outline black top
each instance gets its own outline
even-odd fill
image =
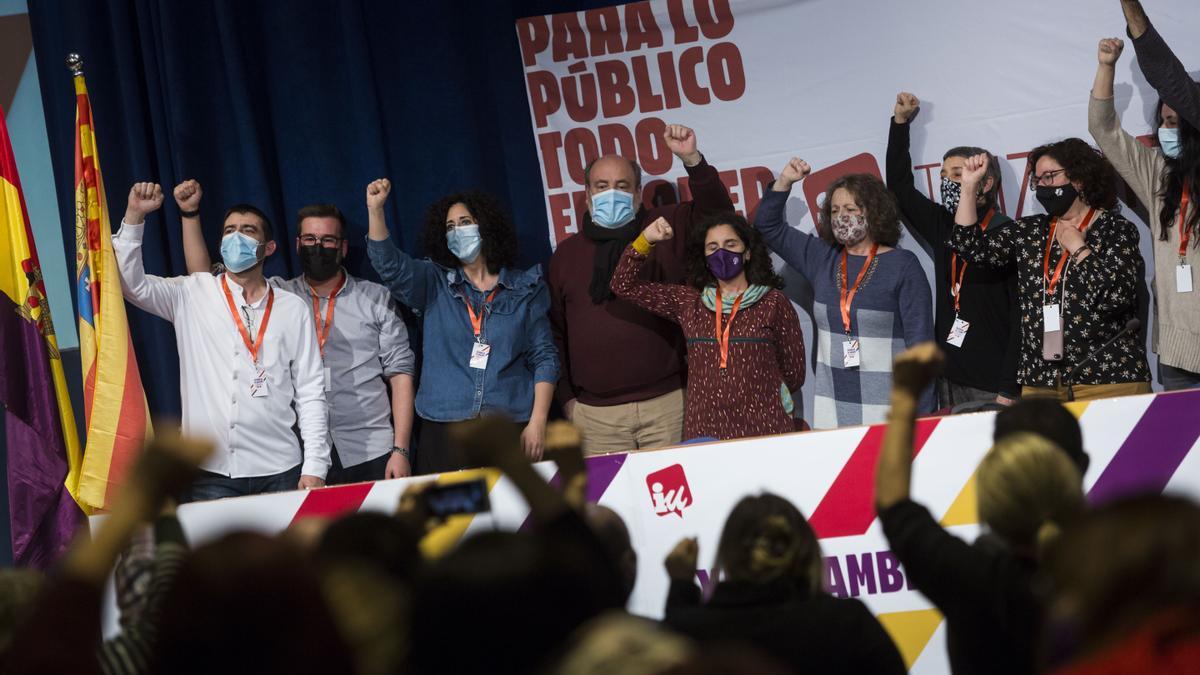
[[[1195,127],[1200,128],[1200,84],[1192,80],[1191,76],[1154,27],[1148,24],[1146,32],[1140,37],[1131,40],[1135,50],[1138,63],[1147,81],[1162,98],[1165,103],[1175,110],[1177,114]]]
[[[915,188],[910,153],[910,124],[897,124],[892,118],[886,160],[887,183],[912,231],[927,243],[933,254],[935,287],[935,336],[945,355],[945,377],[952,382],[1015,398],[1021,393],[1015,378],[1019,351],[1016,278],[1014,265],[993,269],[982,265],[967,265],[961,291],[959,316],[970,324],[963,346],[956,347],[946,342],[956,316],[951,288],[951,257],[954,253],[947,244],[954,225],[954,215]],[[997,211],[988,227],[998,226],[1010,219]],[[957,266],[960,271],[963,262],[960,258]]]
[[[1137,228],[1115,210],[1096,210],[1084,236],[1091,253],[1078,262],[1066,261],[1052,296],[1044,279],[1046,246],[1050,238],[1050,219],[1046,214],[1031,215],[982,232],[976,227],[954,227],[949,244],[967,259],[982,266],[1005,267],[1016,263],[1021,317],[1021,351],[1017,380],[1027,386],[1054,387],[1067,383],[1068,376],[1077,365],[1081,366],[1070,384],[1112,384],[1150,381],[1144,343],[1137,331],[1131,331],[1105,347],[1105,343],[1122,331],[1137,314],[1137,292],[1145,277],[1144,260],[1140,252]],[[1043,360],[1043,305],[1060,304],[1064,348],[1061,361]],[[1065,253],[1057,241],[1051,241],[1048,267],[1051,278]]]
[[[952,672],[958,675],[981,673],[1014,674],[1034,672],[1035,641],[1040,628],[1041,613],[1031,589],[1037,562],[1013,554],[1010,549],[993,540],[983,546],[983,538],[973,546],[945,531],[922,505],[905,500],[879,513],[886,538],[905,570],[909,582],[941,611],[947,623],[947,648]]]
[[[700,605],[700,590],[694,583],[672,582],[668,598],[664,623],[670,628],[701,642],[730,641],[751,644],[796,672],[828,674],[843,673],[902,674],[907,671],[898,650],[880,624],[861,602],[855,599],[840,599],[824,594],[807,596],[785,580],[765,584],[753,584],[745,582],[721,582],[706,605]]]

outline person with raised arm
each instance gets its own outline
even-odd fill
[[[1009,675],[1036,672],[1036,648],[1043,610],[1033,586],[1043,558],[1061,530],[1069,527],[1086,509],[1079,471],[1066,453],[1042,437],[1027,433],[1012,434],[995,443],[980,463],[975,476],[978,516],[988,535],[971,544],[946,531],[931,512],[911,497],[911,481],[918,398],[937,375],[944,358],[938,345],[931,342],[916,346],[897,357],[893,370],[892,403],[875,473],[875,505],[888,544],[902,565],[910,584],[930,600],[947,620],[947,649],[952,673],[992,673]]]
[[[948,408],[986,401],[1010,406],[1019,396],[1020,390],[1015,378],[1019,348],[1019,334],[1015,269],[1011,267],[998,269],[966,264],[946,243],[954,226],[954,214],[961,196],[961,173],[967,157],[985,153],[989,158],[988,171],[974,198],[983,216],[980,227],[999,226],[1012,219],[998,210],[1002,184],[999,160],[979,147],[957,146],[944,152],[940,173],[940,203],[918,190],[914,182],[910,152],[910,128],[920,109],[920,100],[910,92],[897,93],[886,154],[886,181],[912,231],[931,249],[934,266],[935,334],[946,356],[946,370],[936,383],[939,407]]]
[[[1137,228],[1118,212],[1115,171],[1103,156],[1081,139],[1071,138],[1034,148],[1028,160],[1035,169],[1029,184],[1046,213],[1026,216],[999,228],[980,229],[974,200],[961,200],[950,245],[968,262],[993,267],[1016,265],[1021,309],[1021,355],[1018,376],[1023,395],[1042,395],[1081,400],[1151,392],[1150,377],[1137,317],[1137,288],[1144,278],[1144,262],[1139,250]],[[987,170],[987,156],[977,155],[968,159],[962,177],[963,191],[979,189]]]
[[[740,215],[729,213],[711,217],[692,226],[686,248],[689,285],[645,281],[640,274],[656,245],[668,245],[676,232],[663,217],[652,222],[624,253],[612,279],[613,293],[633,304],[680,325],[688,344],[689,384],[683,431],[684,439],[708,438],[729,439],[795,431],[791,410],[791,392],[800,390],[805,375],[803,338],[796,312],[779,289],[784,283],[775,272],[762,238]]]
[[[881,422],[886,415],[893,357],[908,346],[933,339],[933,312],[928,281],[914,253],[896,248],[901,234],[896,200],[878,178],[865,174],[849,174],[831,183],[820,211],[816,216],[818,235],[804,233],[787,225],[785,209],[792,186],[805,178],[812,170],[806,161],[793,157],[783,168],[758,208],[755,225],[769,247],[811,284],[814,294],[813,311],[817,341],[816,381],[812,427],[820,429]],[[927,413],[935,409],[932,390],[922,397],[920,410]]]
[[[332,485],[411,476],[410,450],[413,420],[415,360],[406,325],[386,287],[350,274],[343,265],[349,249],[345,216],[333,204],[311,204],[298,210],[296,248],[303,273],[289,280],[278,276],[267,279],[274,288],[290,291],[310,303],[323,368],[325,392],[330,411],[329,427],[332,465],[327,479]],[[202,189],[198,181],[190,178],[176,187],[173,193],[183,218],[184,256],[190,273],[207,272],[211,266],[199,218]]]
[[[414,404],[421,421],[416,460],[416,474],[440,473],[468,467],[468,459],[457,454],[446,440],[447,425],[491,413],[505,416],[522,427],[521,442],[528,456],[536,460],[542,457],[546,424],[558,374],[557,355],[548,319],[549,293],[539,267],[517,270],[517,240],[514,226],[493,198],[477,192],[448,195],[428,208],[424,230],[424,250],[430,258],[419,261],[398,248],[390,237],[384,208],[392,187],[389,179],[378,179],[367,185],[366,198],[369,221],[367,248],[371,263],[394,298],[421,315],[423,330],[422,376]]]
[[[1159,102],[1155,112],[1155,129],[1160,148],[1147,147],[1122,128],[1114,100],[1115,67],[1125,45],[1117,37],[1100,40],[1098,51],[1098,66],[1089,102],[1089,130],[1100,149],[1147,209],[1150,218],[1154,271],[1155,319],[1152,345],[1158,356],[1158,380],[1166,391],[1200,387],[1200,294],[1193,290],[1193,267],[1200,263],[1200,212],[1193,194],[1200,182],[1200,131],[1165,102]]]
[[[141,255],[146,216],[162,207],[163,195],[160,185],[139,182],[131,188],[121,230],[112,238],[124,296],[131,304],[173,323],[178,343],[183,433],[213,439],[219,449],[203,464],[203,472],[183,498],[192,501],[323,486],[330,464],[324,379],[310,311],[300,297],[273,289],[263,275],[263,260],[276,251],[270,221],[262,211],[246,203],[230,207],[223,221],[222,257],[226,272],[215,276],[205,271],[168,279],[146,273]],[[299,425],[299,440],[292,427]]]

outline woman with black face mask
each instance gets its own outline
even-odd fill
[[[672,239],[675,232],[663,217],[652,222],[624,252],[610,282],[613,293],[640,307],[679,324],[686,339],[689,370],[683,439],[708,438],[729,439],[794,431],[791,392],[801,389],[805,373],[803,337],[795,310],[779,289],[784,281],[774,272],[769,253],[761,237],[740,215],[729,213],[713,216],[693,226],[685,250],[690,285],[653,283],[642,279],[641,271],[654,245]]]
[[[1143,341],[1137,330],[1137,290],[1144,278],[1144,262],[1139,249],[1137,228],[1117,211],[1116,172],[1100,153],[1077,137],[1037,147],[1028,158],[1034,168],[1029,184],[1046,213],[1023,217],[1000,228],[976,229],[978,214],[973,199],[959,202],[951,245],[968,262],[997,267],[1016,262],[1022,333],[1018,379],[1024,395],[1048,395],[1081,400],[1150,392],[1150,378]],[[976,189],[986,172],[987,156],[977,155],[969,159],[963,173],[963,192]]]

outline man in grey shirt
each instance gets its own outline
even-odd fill
[[[386,287],[351,275],[341,266],[348,250],[344,216],[334,205],[318,204],[301,208],[297,215],[299,235],[296,244],[304,274],[293,279],[269,278],[270,285],[303,297],[313,314],[313,321],[322,358],[330,418],[329,431],[334,451],[326,484],[332,485],[410,476],[409,446],[413,417],[415,360],[405,325]],[[175,188],[175,197],[183,217],[184,249],[189,272],[209,270],[210,262],[200,225],[198,209],[202,192],[198,183],[189,179]]]

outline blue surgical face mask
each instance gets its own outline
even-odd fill
[[[455,227],[446,233],[448,248],[464,265],[474,262],[480,253],[482,241],[478,224],[472,224],[468,225],[464,224]]]
[[[253,267],[258,261],[258,251],[262,244],[253,238],[240,232],[231,232],[223,237],[221,248],[222,261],[227,270],[236,273],[240,273]]]
[[[611,189],[596,194],[591,197],[591,218],[593,223],[607,229],[615,229],[623,226],[632,221],[635,216],[632,193],[616,189]]]
[[[1166,157],[1174,159],[1179,157],[1181,150],[1181,144],[1179,138],[1178,128],[1166,128],[1160,127],[1157,133],[1161,149]]]

